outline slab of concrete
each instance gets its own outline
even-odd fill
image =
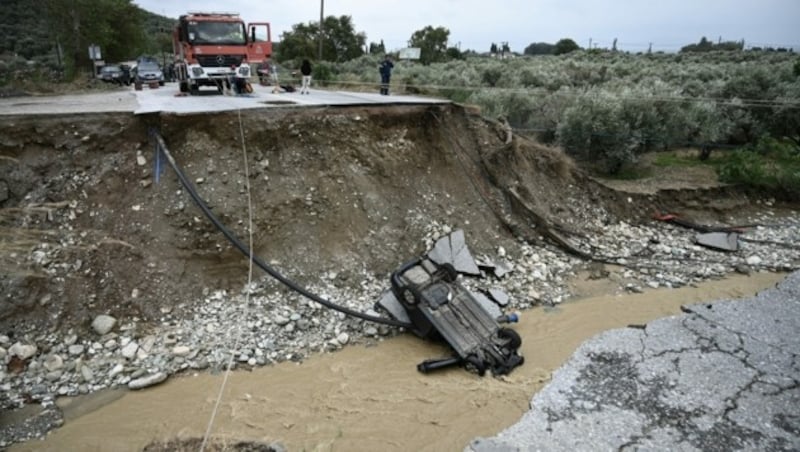
[[[684,307],[685,314],[653,321],[644,328],[630,328],[606,332],[584,343],[564,366],[554,373],[551,383],[533,397],[530,409],[519,422],[491,438],[476,438],[465,450],[475,452],[525,451],[674,450],[800,450],[800,281],[800,272],[794,272],[776,287],[744,300],[726,300]]]
[[[38,115],[61,114],[77,114],[96,113],[125,112],[133,113],[138,107],[138,103],[133,91],[126,91],[120,90],[107,92],[53,96],[35,96],[0,98],[0,115]]]
[[[436,241],[433,248],[428,254],[428,258],[439,265],[447,264],[451,264],[457,272],[472,275],[480,275],[480,271],[471,254],[467,245],[466,246],[464,230],[458,229]]]
[[[389,289],[382,292],[378,302],[376,302],[376,309],[379,307],[387,311],[394,319],[407,323],[411,323],[411,320],[402,304],[398,301],[393,292]]]
[[[171,86],[169,84],[161,89],[134,91],[139,105],[134,114],[141,114],[161,112],[180,114],[188,114],[208,112],[229,111],[243,109],[330,106],[394,104],[428,104],[447,103],[445,100],[411,96],[383,96],[377,93],[363,93],[312,89],[308,95],[302,95],[298,92],[273,93],[271,87],[257,85],[253,86],[253,92],[245,95],[227,95],[219,94],[216,89],[205,88],[196,95],[180,95],[177,85]]]
[[[696,235],[695,242],[700,245],[715,249],[726,251],[739,251],[739,233],[735,232],[710,232],[708,233],[700,233]]]
[[[354,92],[314,89],[307,95],[302,95],[297,92],[272,93],[271,87],[253,85],[253,94],[231,96],[219,94],[216,89],[203,88],[197,96],[181,95],[177,83],[168,83],[164,86],[157,88],[144,87],[138,92],[133,87],[105,92],[54,96],[31,96],[0,99],[0,115],[26,115],[91,113],[106,112],[128,112],[136,114],[158,113],[191,114],[263,108],[331,106],[366,105],[392,105],[403,104],[407,105],[446,104],[449,100],[418,96],[395,95],[385,96],[375,93]]]

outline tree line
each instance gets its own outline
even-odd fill
[[[145,11],[129,0],[4,0],[4,14],[0,16],[0,32],[5,38],[0,44],[0,53],[6,61],[11,57],[37,61],[49,67],[65,69],[70,76],[91,65],[87,48],[91,44],[100,46],[105,60],[114,62],[132,59],[141,54],[168,54],[172,52],[171,33],[175,20]],[[368,55],[382,55],[388,51],[382,41],[367,43],[366,33],[357,31],[351,16],[328,16],[321,22],[299,23],[281,34],[279,42],[275,43],[276,58],[280,61],[295,61],[306,58],[339,63]],[[450,30],[442,26],[427,26],[411,33],[407,46],[420,49],[420,63],[426,65],[462,59],[477,54],[472,50],[463,51],[450,43]],[[564,38],[554,43],[533,42],[524,49],[522,55],[565,55],[582,49],[575,41],[569,38]],[[704,37],[697,43],[684,46],[681,53],[744,49],[744,41],[729,41],[714,43]],[[503,56],[513,53],[507,42],[491,44],[488,49],[490,53]],[[616,41],[611,51],[616,50]]]
[[[171,49],[171,29],[174,21],[143,10],[129,0],[3,0],[4,14],[0,16],[0,30],[4,38],[0,44],[0,71],[18,66],[31,66],[25,61],[32,61],[45,70],[56,70],[65,72],[67,78],[89,69],[92,63],[88,51],[90,45],[100,46],[103,60],[113,62],[132,59],[141,54],[156,53],[163,49]]]
[[[4,37],[0,47],[0,56],[6,61],[16,58],[20,60],[33,60],[47,67],[65,69],[69,78],[92,66],[87,50],[91,44],[101,47],[104,60],[114,62],[133,59],[142,54],[172,53],[171,32],[176,20],[145,11],[129,0],[5,0],[4,15],[0,16],[0,31]],[[343,62],[365,55],[384,55],[387,50],[382,40],[367,43],[366,33],[357,31],[351,16],[327,16],[321,24],[313,21],[293,25],[291,29],[282,33],[274,47],[278,61],[291,61],[308,58],[331,62]],[[442,26],[427,26],[411,33],[407,45],[420,49],[420,62],[425,65],[461,59],[476,53],[470,50],[464,52],[450,43],[450,30]],[[543,47],[532,44],[525,53],[542,53],[565,54],[580,48],[572,39],[564,39],[551,46],[547,45],[548,52],[534,51]],[[491,44],[491,52],[512,53],[507,43]],[[321,56],[319,52],[320,35],[322,39]]]

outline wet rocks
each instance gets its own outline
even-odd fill
[[[143,388],[164,381],[170,375],[188,370],[225,370],[232,358],[235,369],[261,366],[288,360],[299,361],[314,353],[328,353],[354,343],[374,343],[401,331],[396,328],[373,324],[338,313],[286,290],[272,278],[262,277],[236,293],[208,288],[195,304],[163,310],[159,323],[146,325],[135,319],[99,314],[83,330],[43,332],[33,329],[16,332],[14,339],[0,335],[0,357],[7,366],[13,357],[23,364],[15,374],[0,368],[0,406],[6,410],[30,403],[30,397],[45,407],[52,406],[57,396],[73,396],[111,387]],[[464,243],[481,252],[477,260],[479,276],[458,278],[472,293],[492,295],[483,298],[488,308],[497,313],[558,304],[569,298],[568,280],[585,268],[594,278],[614,278],[621,290],[637,292],[657,287],[679,287],[739,271],[782,271],[800,268],[797,250],[790,247],[800,235],[800,215],[786,217],[775,227],[754,228],[743,233],[740,252],[722,253],[694,244],[694,231],[659,222],[634,225],[623,222],[612,222],[602,213],[590,217],[581,237],[572,238],[578,247],[588,251],[600,261],[592,270],[585,260],[573,256],[552,245],[535,245],[519,240],[506,240],[499,246],[491,238],[465,236]],[[389,286],[388,275],[377,274],[365,267],[328,269],[308,290],[353,310],[368,313]],[[52,247],[39,246],[32,262],[45,270],[75,268],[76,263],[67,261]],[[430,221],[420,242],[432,249],[437,240],[459,229],[451,224]],[[767,215],[751,219],[749,223],[777,224],[774,218]],[[130,293],[132,299],[141,298],[145,286]],[[456,239],[456,255],[462,248],[461,241]],[[410,256],[397,256],[398,264]],[[447,244],[452,254],[452,241]]]
[[[134,341],[129,341],[123,346],[121,350],[121,354],[124,358],[129,359],[133,359],[136,355],[139,349],[139,345]]]
[[[129,382],[127,386],[130,389],[136,390],[141,389],[155,385],[165,381],[167,377],[166,373],[162,372],[158,372],[153,374],[138,378]]]
[[[15,357],[23,361],[28,359],[32,357],[37,353],[38,349],[35,345],[25,344],[18,342],[10,347],[7,351],[7,355],[10,357]]]
[[[43,366],[46,370],[50,372],[54,372],[60,370],[64,367],[64,363],[63,359],[60,355],[56,354],[51,354],[46,357],[43,362]]]
[[[95,332],[101,336],[106,334],[112,330],[117,321],[114,317],[107,315],[98,315],[93,321],[91,325]]]

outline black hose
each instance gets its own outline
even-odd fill
[[[370,315],[341,306],[324,299],[310,292],[284,276],[267,264],[257,256],[251,255],[251,250],[220,222],[197,192],[192,184],[178,166],[165,144],[163,139],[157,131],[151,129],[151,135],[156,139],[160,151],[164,153],[169,164],[175,172],[184,188],[188,191],[197,206],[202,210],[205,215],[214,225],[236,248],[268,274],[286,286],[305,297],[333,310],[364,320],[382,324],[410,329],[412,325],[407,323]]]

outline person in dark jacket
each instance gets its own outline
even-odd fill
[[[389,95],[389,89],[391,74],[393,68],[393,64],[390,56],[386,54],[384,61],[379,65],[379,70],[381,77],[381,81],[380,94],[385,95]]]
[[[304,59],[301,65],[300,70],[302,77],[302,86],[299,94],[309,94],[309,90],[312,76],[312,67],[310,62],[308,59]]]

